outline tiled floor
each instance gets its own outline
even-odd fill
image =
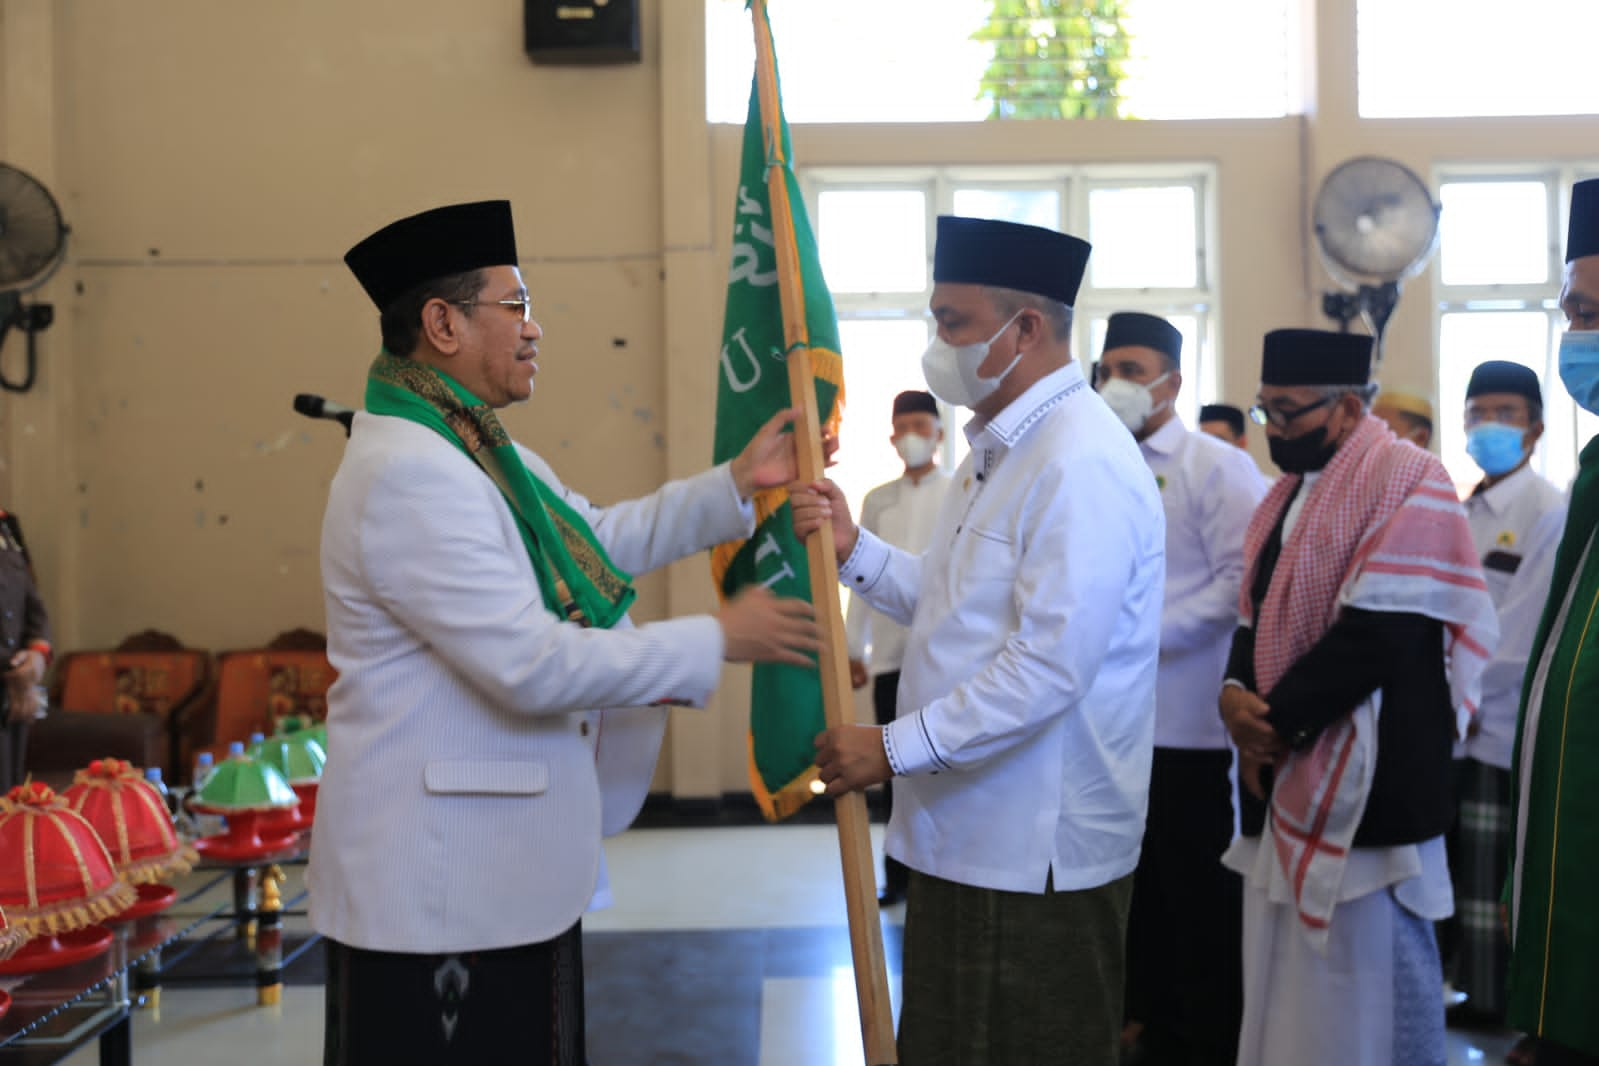
[[[608,852],[617,906],[585,918],[589,990],[590,1054],[593,1066],[856,1066],[862,1062],[834,829],[818,826],[635,830],[611,842]],[[319,985],[289,985],[279,1006],[258,1009],[252,987],[165,988],[159,1011],[141,1010],[135,1019],[135,1062],[141,1066],[299,1066],[320,1062],[322,993]],[[1451,1033],[1450,1066],[1501,1062],[1511,1036]],[[897,997],[898,907],[883,915],[892,991]],[[68,1066],[93,1066],[98,1057],[91,1048],[67,1060]],[[290,869],[290,890],[297,888],[304,869]],[[288,931],[304,930],[304,919],[289,919]]]

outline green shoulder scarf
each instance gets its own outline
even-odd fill
[[[509,504],[536,574],[544,602],[557,615],[585,626],[612,627],[623,617],[636,595],[630,575],[613,565],[584,519],[529,471],[493,410],[442,372],[384,352],[377,357],[369,372],[364,404],[371,413],[407,419],[434,430],[468,456],[491,478]]]

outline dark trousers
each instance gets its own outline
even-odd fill
[[[488,1063],[528,1066],[584,1066],[585,1050],[580,924],[552,940],[519,947],[436,956],[363,950],[326,938],[327,968],[324,1066],[477,1066]]]
[[[31,723],[25,720],[0,725],[0,795],[24,781],[28,735]]]
[[[1539,1039],[1536,1042],[1535,1066],[1599,1066],[1599,1056],[1592,1055]]]
[[[1219,861],[1233,835],[1232,789],[1228,778],[1232,752],[1155,748],[1152,769],[1148,816],[1139,864],[1135,872],[1128,935],[1127,1016],[1144,1024],[1142,1063],[1187,1066],[1231,1065],[1236,1059],[1242,1011],[1242,880]]]
[[[897,713],[897,694],[900,678],[900,670],[877,674],[873,681],[873,703],[877,724],[886,726],[895,720]],[[908,870],[903,863],[884,855],[884,889],[886,893],[904,895],[908,885]],[[885,816],[892,812],[892,780],[883,782]]]

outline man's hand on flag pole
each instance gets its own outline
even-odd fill
[[[724,636],[724,660],[731,662],[757,662],[782,663],[798,666],[814,666],[814,657],[821,649],[821,632],[815,620],[813,605],[801,599],[777,597],[762,585],[752,585],[742,590],[723,606],[718,615]]]
[[[858,528],[850,517],[848,504],[840,488],[830,480],[825,479],[812,483],[796,483],[789,488],[795,535],[802,541],[826,522],[831,521],[835,550],[841,565],[854,550],[858,537]]]
[[[858,791],[891,778],[893,773],[884,748],[882,727],[850,724],[831,728],[818,735],[815,740],[819,778],[826,786],[825,795],[836,797],[851,791]]]
[[[786,430],[801,414],[800,408],[792,407],[779,412],[757,431],[745,448],[729,465],[741,498],[748,500],[757,492],[780,487],[793,481],[798,475],[794,435]],[[838,439],[835,433],[824,429],[822,441],[825,464],[831,466],[838,447]]]

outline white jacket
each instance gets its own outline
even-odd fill
[[[486,474],[435,431],[403,419],[360,413],[331,489],[321,537],[330,660],[340,675],[329,694],[330,756],[320,790],[309,872],[311,922],[319,932],[360,949],[439,954],[547,941],[576,922],[595,891],[602,836],[629,825],[647,791],[665,725],[661,699],[703,704],[719,679],[724,640],[716,618],[700,616],[604,631],[562,622],[545,605],[510,508]],[[637,575],[753,529],[753,510],[740,501],[725,465],[646,497],[600,510],[564,488],[538,456],[520,448],[529,470],[585,517],[617,566]]]

